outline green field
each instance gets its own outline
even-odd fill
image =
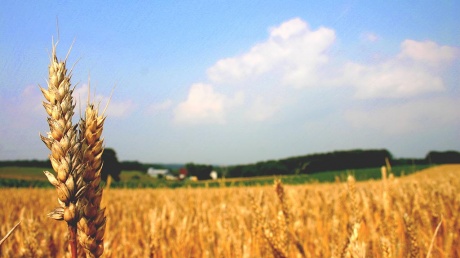
[[[230,178],[214,180],[196,181],[168,181],[164,179],[159,179],[153,178],[140,171],[122,171],[119,182],[112,182],[111,187],[116,188],[153,188],[202,187],[256,186],[259,185],[269,185],[273,184],[274,176],[243,178]],[[334,171],[330,171],[306,175],[305,174],[295,175],[278,176],[284,183],[293,185],[298,184],[312,183],[333,182],[337,180],[344,181],[349,174],[353,174],[358,181],[381,179],[381,173],[380,168],[369,168],[365,169]],[[51,187],[43,173],[44,170],[50,170],[45,168],[17,167],[0,167],[0,187]],[[416,166],[396,166],[392,168],[392,173],[397,177],[410,174],[428,167],[427,165],[420,165]]]

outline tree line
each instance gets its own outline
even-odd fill
[[[237,165],[225,167],[215,167],[211,165],[190,163],[184,164],[189,176],[195,176],[199,179],[209,179],[211,171],[216,170],[220,176],[230,177],[245,177],[294,174],[307,174],[318,173],[326,171],[343,170],[350,170],[354,169],[379,167],[385,164],[385,160],[388,159],[392,165],[420,165],[456,163],[460,163],[460,152],[454,151],[431,151],[423,158],[416,159],[402,158],[395,159],[387,149],[376,149],[364,150],[359,149],[355,150],[338,151],[306,155],[275,160],[263,161],[251,164]],[[159,168],[166,168],[161,165],[141,163],[137,161],[127,161],[119,162],[114,149],[106,148],[103,154],[102,159],[104,163],[102,170],[102,179],[105,180],[109,174],[117,181],[122,170],[134,170],[146,172],[149,167]],[[13,166],[51,168],[51,164],[49,160],[13,160],[11,161],[0,161],[0,167]],[[172,166],[178,170],[181,166],[176,164]]]
[[[252,164],[230,166],[221,172],[227,177],[244,177],[293,174],[310,174],[328,171],[343,170],[348,170],[364,168],[373,168],[385,165],[386,158],[393,165],[420,165],[456,163],[460,163],[460,152],[454,151],[446,151],[442,152],[436,151],[430,151],[424,158],[416,159],[410,159],[406,158],[396,159],[387,149],[363,150],[358,149],[356,150],[338,151],[293,157],[277,160],[272,160],[260,162]]]

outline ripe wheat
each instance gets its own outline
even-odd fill
[[[100,186],[102,165],[103,141],[101,138],[105,116],[98,116],[98,112],[93,104],[88,103],[85,113],[85,118],[81,120],[80,127],[82,138],[82,153],[85,166],[85,170],[83,178],[87,186],[87,190],[80,200],[82,207],[82,215],[78,223],[78,238],[81,245],[85,250],[87,255],[91,257],[98,257],[102,255],[104,250],[103,240],[106,225],[105,208],[101,209],[102,189]]]
[[[49,157],[56,175],[48,171],[44,172],[51,184],[56,187],[60,207],[54,209],[48,216],[54,219],[67,221],[69,236],[69,246],[72,257],[77,257],[77,233],[80,244],[85,250],[88,257],[99,257],[104,253],[103,239],[106,221],[104,210],[100,208],[102,193],[100,186],[100,173],[102,165],[101,157],[103,149],[101,136],[105,117],[99,116],[96,107],[88,101],[85,116],[80,122],[80,132],[77,125],[72,123],[75,105],[72,94],[71,81],[71,72],[67,71],[66,65],[67,57],[62,61],[58,61],[56,54],[56,44],[53,43],[49,73],[48,89],[40,88],[46,100],[42,103],[48,115],[47,119],[50,130],[46,137],[41,135],[41,139],[51,151]]]
[[[273,257],[277,256],[265,234],[264,228],[273,232],[274,242],[278,237],[280,254],[289,257],[339,257],[343,254],[355,254],[370,257],[407,257],[418,253],[419,257],[460,257],[460,211],[460,192],[460,166],[454,165],[435,168],[399,179],[388,175],[385,188],[384,181],[354,182],[356,206],[351,203],[349,182],[294,186],[282,185],[289,216],[287,243],[281,244],[283,239],[274,233],[283,231],[283,211],[278,192],[271,187],[188,189],[110,189],[110,198],[105,213],[108,218],[104,240],[104,257]],[[28,222],[33,220],[35,233],[31,232],[30,226],[20,226],[0,247],[0,257],[15,257],[24,250],[40,250],[41,257],[64,257],[67,252],[66,226],[55,226],[43,217],[45,211],[52,208],[55,192],[47,189],[0,189],[0,204],[4,212],[0,212],[0,235],[4,236],[18,221]],[[404,221],[404,214],[408,215],[411,225]],[[101,203],[107,203],[107,190]],[[34,235],[35,243],[29,238]],[[387,197],[383,196],[386,187]],[[359,226],[355,223],[356,219],[360,222]]]
[[[70,79],[72,74],[67,72],[66,64],[67,58],[63,61],[58,61],[56,54],[56,44],[53,43],[49,71],[48,89],[40,88],[46,100],[43,104],[48,115],[48,122],[50,130],[46,137],[40,135],[41,139],[51,151],[49,157],[56,176],[50,172],[44,171],[50,183],[56,187],[60,207],[54,209],[48,216],[57,220],[63,220],[67,222],[70,236],[70,246],[73,258],[76,256],[76,239],[77,229],[76,224],[78,221],[81,208],[78,202],[80,198],[84,193],[86,185],[82,178],[85,168],[82,159],[81,150],[76,127],[72,123],[75,105],[73,100]]]

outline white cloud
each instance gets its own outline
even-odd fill
[[[280,38],[284,40],[288,39],[296,35],[298,35],[302,33],[306,30],[308,30],[308,26],[304,21],[299,18],[295,18],[281,24],[280,26],[271,28],[270,31],[270,36],[274,38]]]
[[[46,124],[46,112],[41,102],[46,101],[37,85],[28,85],[23,88],[19,95],[8,95],[0,97],[0,102],[2,109],[0,116],[5,126],[9,127],[11,131],[23,130],[35,125],[39,117],[43,118],[43,123]]]
[[[289,95],[280,92],[292,90],[292,88],[300,88],[317,85],[321,77],[319,68],[328,62],[328,57],[326,52],[335,40],[335,34],[333,30],[326,28],[320,28],[316,30],[311,30],[306,22],[299,18],[295,18],[285,22],[276,27],[270,28],[268,39],[249,48],[249,50],[241,55],[218,60],[207,72],[209,84],[198,83],[191,86],[186,100],[178,105],[175,110],[174,121],[182,123],[225,123],[227,119],[226,115],[234,108],[239,107],[246,117],[253,121],[264,121],[274,116],[288,100],[282,99]],[[244,85],[251,85],[251,87],[241,88],[236,92],[235,87],[229,87],[224,90],[223,85],[227,86]],[[219,86],[222,93],[216,92],[213,86]]]
[[[22,103],[20,106],[21,108],[26,109],[33,112],[34,113],[39,113],[46,114],[46,113],[42,105],[42,102],[46,100],[45,99],[42,94],[38,86],[34,85],[30,85],[25,87],[21,94],[20,98]]]
[[[222,94],[215,92],[212,86],[208,84],[196,83],[191,86],[187,99],[178,105],[174,111],[174,118],[175,122],[180,123],[196,124],[197,123],[225,123],[224,114],[224,107],[226,97]]]
[[[420,42],[412,40],[405,40],[401,45],[402,50],[400,56],[402,58],[409,58],[416,61],[423,62],[426,64],[433,66],[449,63],[459,56],[460,52],[458,48],[447,46],[441,46],[436,43],[432,41],[428,41]]]
[[[373,129],[384,133],[393,135],[398,134],[407,134],[424,132],[445,127],[459,126],[460,116],[460,111],[458,108],[459,99],[449,98],[440,98],[414,101],[373,109],[363,110],[359,109],[349,110],[345,112],[345,118],[350,124],[356,128]]]
[[[110,100],[106,113],[107,117],[112,117],[121,118],[126,117],[133,113],[136,107],[135,103],[132,100],[128,99],[130,100],[118,101],[114,101]],[[101,102],[104,103],[108,103],[108,98]]]
[[[173,105],[173,101],[169,99],[168,99],[164,101],[159,103],[156,103],[149,105],[147,109],[148,113],[155,114],[160,112],[163,111],[170,109]]]
[[[108,104],[105,114],[109,117],[117,118],[121,118],[129,116],[135,110],[136,106],[134,102],[130,99],[122,100],[122,101],[111,99],[109,96],[98,94],[95,95],[91,92],[90,99],[91,102],[99,105],[100,112],[103,112],[107,104]],[[76,114],[79,114],[80,109],[85,109],[88,98],[88,91],[89,89],[87,84],[83,84],[81,87],[77,87],[74,91],[73,97],[76,102]]]
[[[405,40],[401,45],[401,50],[398,55],[381,63],[369,64],[361,64],[350,62],[344,65],[342,82],[352,86],[356,89],[355,96],[358,98],[389,98],[410,97],[425,93],[444,91],[445,87],[441,72],[443,68],[449,64],[457,55],[458,49],[445,46],[440,46],[433,42],[419,42],[411,40]],[[440,69],[434,69],[435,66]]]
[[[372,32],[365,32],[367,33],[363,33],[361,37],[364,41],[371,42],[375,42],[379,40],[381,38],[378,35]]]
[[[238,83],[247,79],[253,79],[263,75],[277,75],[277,80],[283,84],[299,88],[316,84],[317,80],[317,68],[327,62],[328,58],[325,52],[335,40],[335,34],[333,30],[326,28],[320,28],[314,31],[310,29],[307,23],[299,18],[297,18],[284,22],[279,26],[271,29],[269,37],[267,40],[254,46],[247,52],[239,56],[222,59],[216,62],[216,64],[208,69],[207,73],[210,80],[215,83]]]
[[[411,66],[407,66],[396,61],[389,61],[391,62],[373,65],[364,65],[353,63],[346,64],[344,68],[344,74],[345,82],[352,85],[356,89],[355,97],[364,99],[367,98],[391,98],[408,97],[423,93],[443,91],[444,85],[441,77],[431,73],[422,67]]]
[[[194,84],[190,87],[187,99],[174,108],[174,121],[180,123],[227,123],[228,114],[235,111],[252,121],[266,121],[273,118],[289,105],[296,106],[308,94],[319,94],[317,88],[326,89],[325,86],[347,86],[351,91],[338,90],[331,96],[317,96],[327,101],[345,92],[359,99],[388,98],[405,98],[409,101],[422,94],[445,91],[443,69],[459,56],[457,48],[442,46],[430,41],[420,42],[412,40],[405,40],[401,44],[399,53],[389,58],[371,63],[344,62],[338,57],[329,55],[329,51],[335,40],[335,30],[323,27],[313,30],[306,22],[299,18],[295,18],[269,29],[268,39],[250,46],[243,54],[218,60],[214,65],[207,69],[208,82]],[[380,39],[376,33],[366,33],[361,36],[364,40],[373,42]],[[359,117],[362,113],[354,113],[354,117]],[[303,91],[307,86],[310,91]],[[320,101],[315,105],[322,105]],[[406,122],[401,121],[401,126]]]
[[[260,96],[255,98],[254,102],[247,112],[246,114],[248,118],[254,121],[264,121],[274,116],[274,115],[281,107],[281,103],[278,101],[271,101]]]

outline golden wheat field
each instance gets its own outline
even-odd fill
[[[355,182],[350,176],[347,182],[296,186],[277,184],[273,187],[222,188],[206,189],[109,189],[104,191],[103,204],[106,208],[107,224],[104,242],[105,250],[104,257],[428,257],[460,257],[460,191],[460,165],[446,165],[436,167],[402,178],[389,177],[381,181]],[[57,205],[55,189],[15,189],[0,189],[0,223],[0,239],[18,222],[22,222],[0,247],[0,257],[67,257],[67,226],[45,216]]]

